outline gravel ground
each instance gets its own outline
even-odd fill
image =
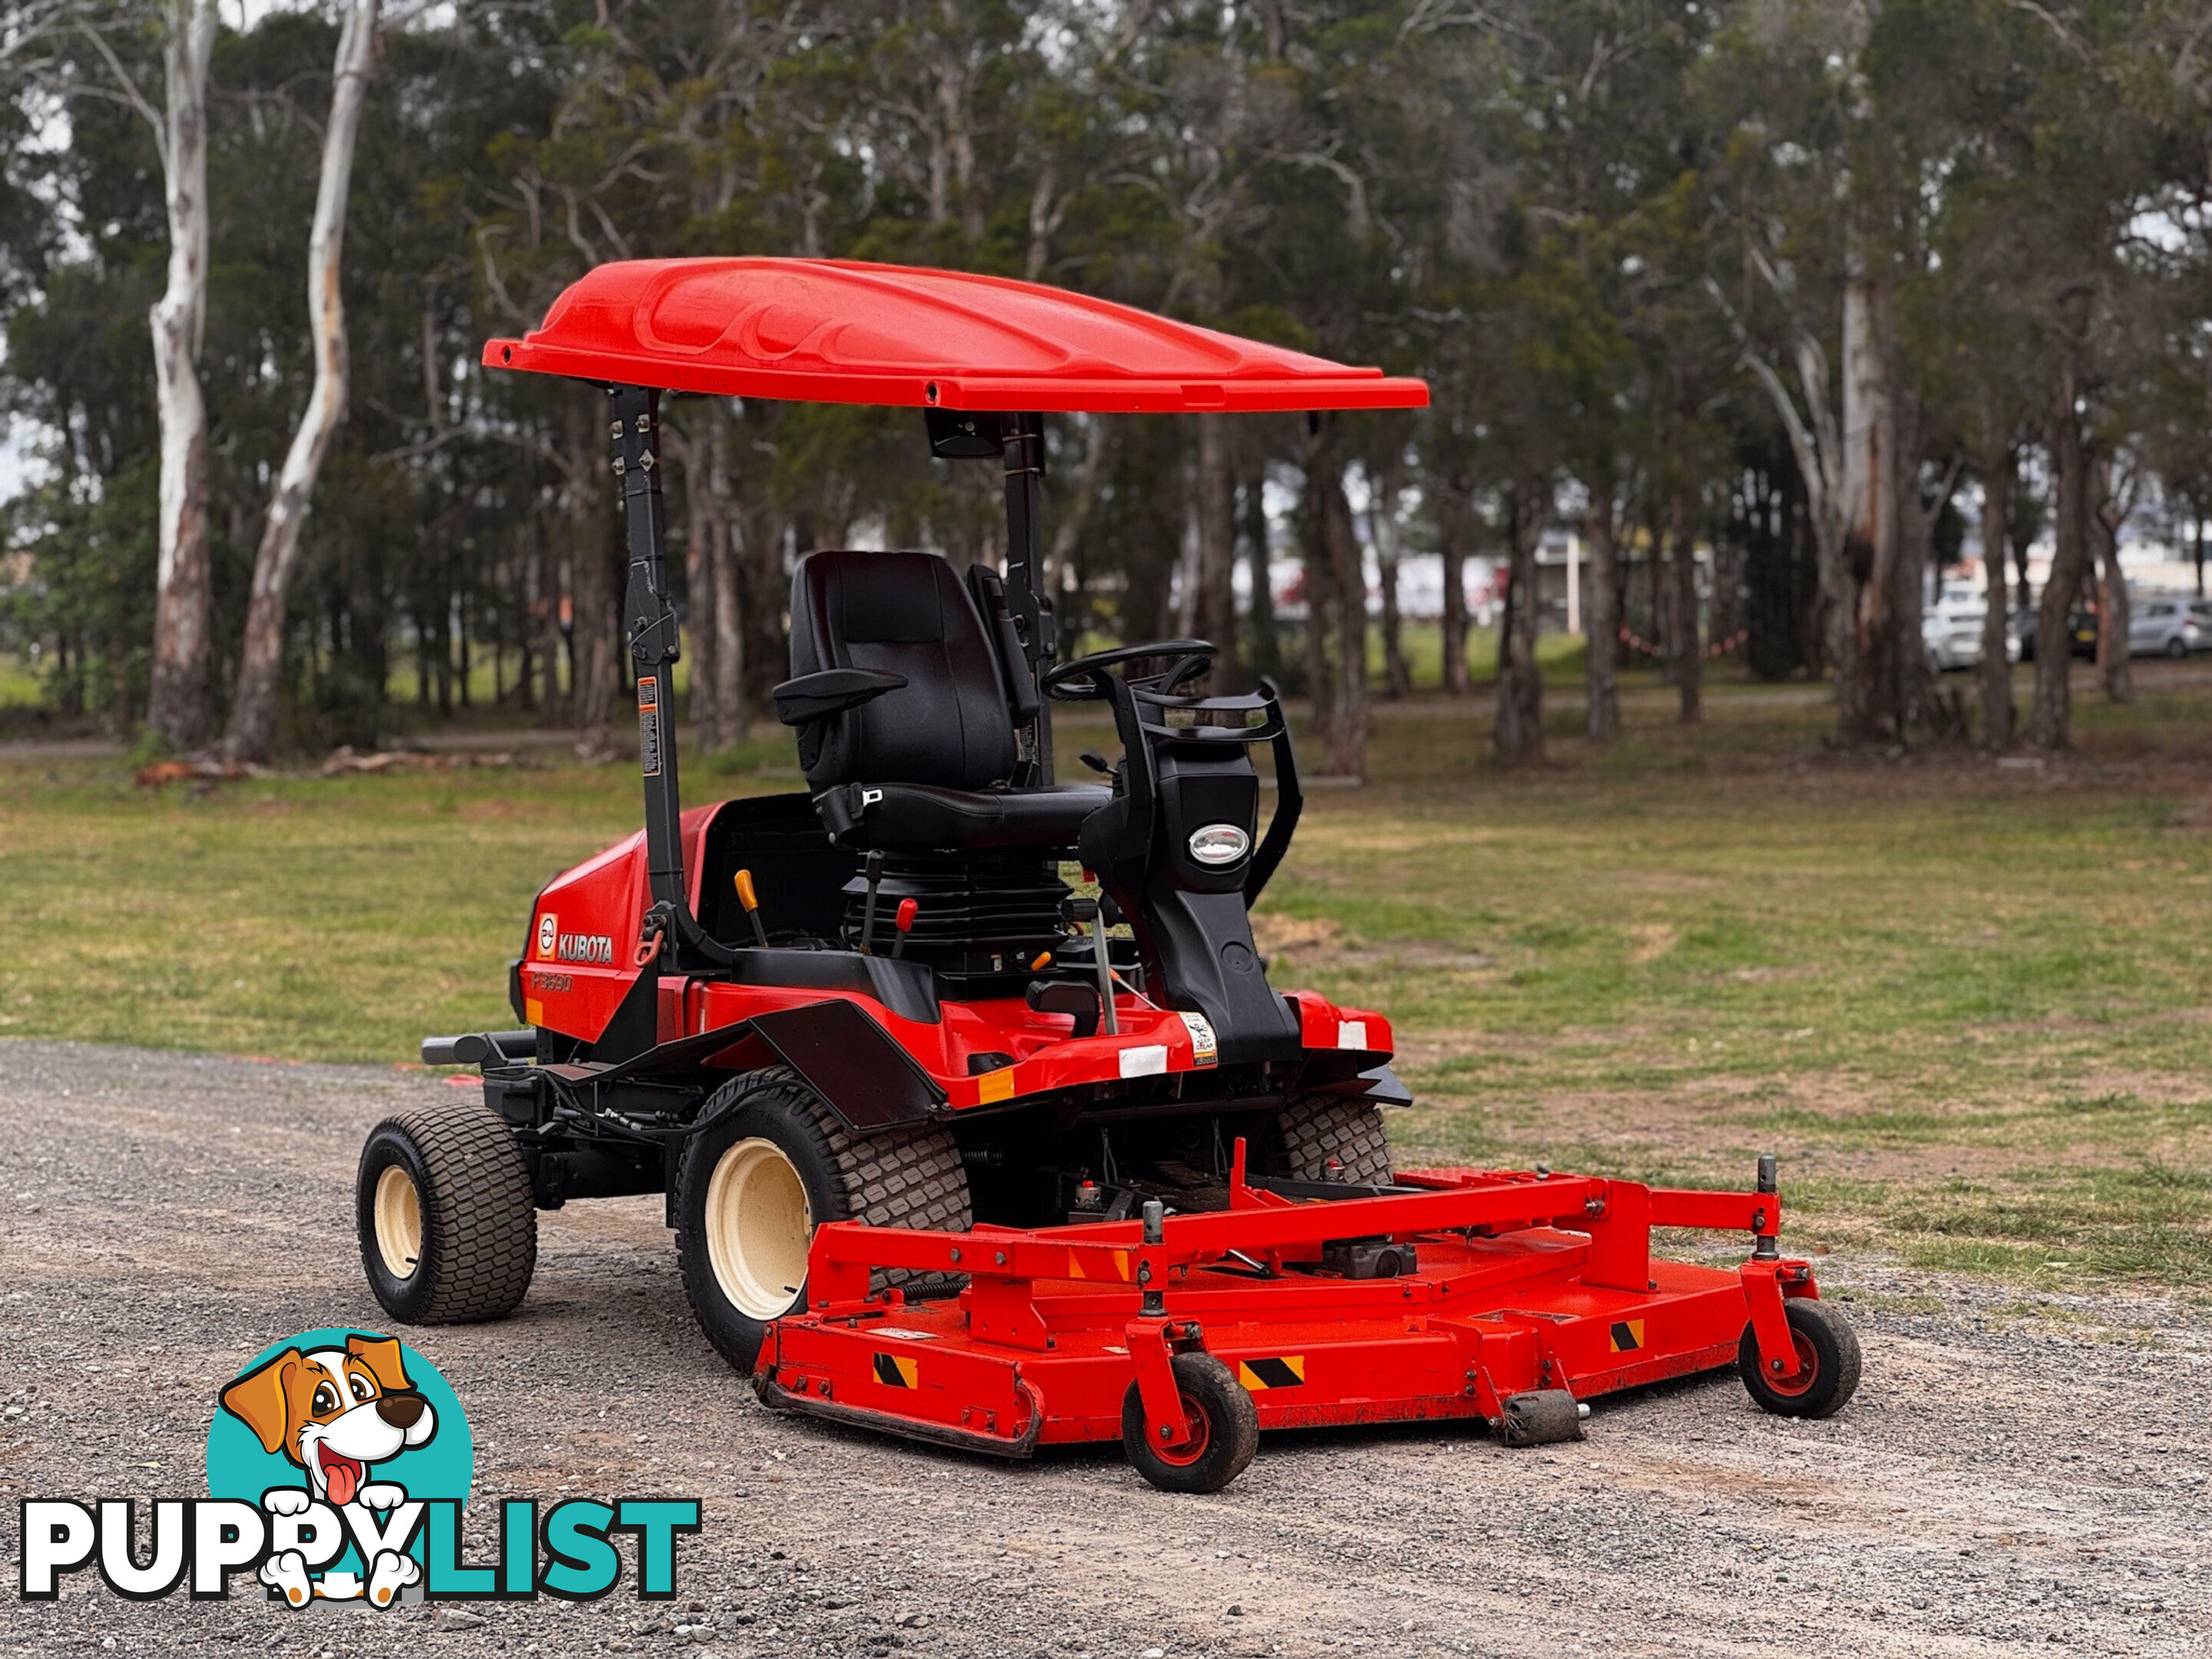
[[[1111,1448],[1009,1467],[769,1415],[693,1330],[656,1200],[586,1203],[544,1218],[538,1279],[521,1314],[503,1324],[407,1332],[459,1391],[477,1439],[479,1497],[649,1492],[704,1497],[707,1528],[679,1548],[679,1601],[642,1605],[624,1585],[605,1601],[293,1612],[259,1601],[245,1577],[228,1602],[126,1603],[82,1575],[56,1604],[0,1601],[0,1653],[199,1651],[357,1654],[1053,1655],[1893,1655],[2202,1653],[2212,1638],[2212,1440],[2202,1417],[2212,1331],[2185,1307],[2129,1297],[2041,1297],[1832,1257],[1824,1275],[1854,1311],[1867,1351],[1859,1400],[1834,1421],[1803,1425],[1759,1414],[1731,1374],[1599,1403],[1587,1443],[1518,1453],[1462,1428],[1269,1437],[1251,1471],[1223,1495],[1173,1498],[1146,1486]],[[350,1224],[351,1170],[363,1131],[382,1112],[447,1092],[425,1075],[10,1042],[0,1048],[0,1544],[15,1577],[18,1498],[198,1492],[216,1392],[264,1344],[301,1328],[386,1323],[363,1285]]]

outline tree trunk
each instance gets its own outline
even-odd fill
[[[1334,566],[1332,584],[1336,611],[1338,660],[1329,741],[1329,771],[1342,776],[1364,777],[1364,744],[1369,721],[1364,565],[1344,488],[1342,466],[1332,445],[1331,461],[1323,478],[1327,550]]]
[[[622,635],[616,580],[615,550],[605,509],[599,460],[602,447],[593,404],[580,392],[564,398],[562,412],[567,476],[568,537],[573,574],[574,609],[571,626],[574,716],[580,753],[597,758],[611,752],[611,720],[620,670],[617,659]]]
[[[2110,459],[2100,456],[2089,471],[2091,487],[2087,522],[2101,574],[2098,654],[2099,673],[2109,700],[2130,704],[2135,699],[2130,657],[2131,603],[2119,562],[2119,525],[2124,514],[2112,495],[2112,468]]]
[[[207,738],[212,715],[212,601],[206,508],[207,415],[196,370],[203,337],[208,268],[207,80],[218,19],[213,0],[166,0],[165,107],[160,144],[170,244],[166,289],[149,313],[155,366],[160,443],[157,587],[148,723],[160,739],[175,750],[194,750]]]
[[[738,548],[738,518],[728,462],[728,404],[718,399],[714,401],[714,417],[709,427],[708,495],[715,506],[709,550],[713,611],[711,622],[702,619],[699,632],[713,634],[714,695],[726,744],[737,744],[745,738],[750,726]]]
[[[355,0],[346,8],[333,66],[332,93],[307,255],[308,309],[315,350],[315,376],[309,400],[279,471],[256,557],[238,680],[228,726],[221,745],[225,759],[265,763],[273,745],[283,667],[288,599],[317,479],[336,430],[346,414],[349,368],[341,285],[343,247],[352,165],[375,50],[379,0]]]
[[[2008,446],[1984,458],[1978,466],[1983,483],[1982,531],[1987,606],[1983,630],[1979,687],[1984,745],[1999,753],[2013,746],[2016,718],[2011,695],[2011,673],[2008,653],[2007,519],[2016,453]]]
[[[688,712],[698,750],[709,753],[724,746],[717,656],[718,640],[713,624],[718,566],[713,551],[719,513],[707,475],[707,453],[710,441],[705,431],[682,432],[671,422],[665,428],[664,453],[678,460],[684,481],[685,591],[690,626],[684,646],[688,665]],[[684,411],[711,423],[717,416],[713,406]]]
[[[1231,434],[1225,416],[1197,416],[1195,514],[1197,542],[1194,622],[1195,636],[1211,641],[1216,647],[1210,682],[1217,694],[1241,690],[1246,683],[1239,659],[1234,580],[1236,526],[1235,484],[1230,454]]]
[[[1327,771],[1338,775],[1364,776],[1364,749],[1367,720],[1365,585],[1360,550],[1344,488],[1340,428],[1333,413],[1311,417],[1305,457],[1304,524],[1309,606],[1307,656],[1316,724],[1327,753]]]
[[[1437,531],[1442,573],[1442,687],[1448,696],[1466,696],[1471,689],[1467,654],[1469,622],[1465,590],[1465,565],[1473,518],[1468,493],[1450,478],[1438,478]]]
[[[1893,470],[1898,449],[1887,350],[1884,294],[1878,284],[1856,268],[1844,292],[1843,340],[1843,556],[1829,585],[1830,654],[1837,674],[1838,739],[1846,745],[1893,743],[1899,733],[1893,667],[1893,585],[1898,544]]]
[[[1670,674],[1679,693],[1679,724],[1698,724],[1702,719],[1702,645],[1699,633],[1693,520],[1679,493],[1670,500],[1669,513],[1672,552],[1667,572],[1672,592],[1669,608],[1670,624],[1666,641]]]
[[[1377,568],[1380,605],[1380,629],[1384,665],[1384,696],[1393,701],[1407,697],[1413,689],[1410,671],[1404,651],[1400,588],[1400,540],[1398,514],[1406,471],[1404,447],[1401,441],[1382,466],[1370,474],[1370,495],[1369,522]]]
[[[1610,489],[1592,489],[1583,526],[1588,556],[1588,577],[1583,597],[1585,640],[1586,736],[1594,745],[1608,746],[1619,738],[1620,730],[1617,673],[1619,617],[1614,514]]]
[[[1540,761],[1544,754],[1541,723],[1541,682],[1534,652],[1536,619],[1535,555],[1549,495],[1545,479],[1534,477],[1517,480],[1510,491],[1507,581],[1502,610],[1493,737],[1494,753],[1502,763]]]
[[[1890,579],[1890,638],[1887,656],[1891,681],[1891,706],[1899,735],[1914,729],[1940,736],[1963,736],[1963,712],[1955,698],[1940,699],[1927,659],[1923,628],[1935,525],[1956,483],[1954,466],[1933,506],[1923,504],[1920,484],[1925,409],[1900,368],[1893,382],[1893,407],[1896,410],[1893,515],[1896,548]]]
[[[1270,527],[1265,501],[1265,465],[1262,459],[1246,477],[1241,487],[1241,506],[1249,583],[1253,667],[1256,676],[1272,676],[1280,673],[1280,650],[1272,587],[1272,551]]]
[[[2070,360],[2063,362],[2054,386],[2051,422],[2050,451],[2056,484],[2053,519],[2054,554],[2040,603],[2036,638],[2035,692],[2025,740],[2030,746],[2045,750],[2063,749],[2069,744],[2070,719],[2070,646],[2069,615],[2088,562],[2087,459],[2081,427],[2074,366]]]
[[[1334,753],[1333,727],[1337,702],[1328,646],[1335,625],[1334,563],[1328,549],[1328,480],[1335,468],[1332,416],[1310,416],[1304,460],[1304,485],[1301,514],[1306,611],[1304,644],[1309,695],[1316,738]]]

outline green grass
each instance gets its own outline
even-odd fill
[[[43,702],[44,688],[40,678],[19,657],[0,652],[0,709],[35,708]]]
[[[2152,675],[2132,710],[2082,697],[2078,756],[2042,769],[2000,769],[1960,752],[1891,764],[1826,757],[1820,696],[1717,684],[1704,726],[1676,726],[1669,693],[1643,681],[1627,696],[1628,738],[1604,754],[1580,744],[1578,709],[1553,711],[1549,764],[1503,772],[1487,759],[1486,704],[1377,705],[1369,787],[1315,792],[1297,842],[1257,918],[1275,981],[1389,1013],[1419,1105],[1393,1125],[1412,1158],[1547,1164],[1677,1182],[1743,1182],[1760,1150],[1782,1153],[1796,1245],[1884,1249],[1910,1262],[2052,1285],[2130,1280],[2212,1291],[2212,1084],[2204,1059],[2212,957],[2212,680]],[[504,1023],[504,973],[539,883],[636,824],[634,774],[559,761],[543,768],[252,781],[207,792],[138,790],[117,764],[0,765],[0,1033],[301,1057],[404,1062],[421,1033]],[[742,752],[690,766],[692,798],[798,785],[785,737],[765,730]],[[1109,746],[1104,726],[1085,713],[1061,720],[1062,750]]]

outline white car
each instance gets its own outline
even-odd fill
[[[1985,601],[1976,590],[1961,590],[1947,584],[1942,599],[1923,613],[1923,635],[1927,662],[1930,673],[1978,666],[1983,659],[1983,633],[1987,613]],[[2008,628],[2006,638],[2007,661],[2020,661],[2021,641]],[[1975,595],[1971,600],[1964,596],[1970,592]]]
[[[2130,655],[2161,654],[2181,659],[2197,651],[2212,649],[2212,600],[2172,598],[2148,598],[2139,601],[2130,619],[2129,642]]]

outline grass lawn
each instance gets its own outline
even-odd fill
[[[1632,680],[1626,741],[1604,755],[1580,744],[1578,708],[1554,710],[1549,764],[1502,773],[1486,760],[1486,705],[1427,701],[1377,710],[1369,787],[1315,792],[1297,847],[1255,920],[1279,986],[1304,985],[1389,1012],[1420,1104],[1392,1124],[1409,1159],[1529,1163],[1682,1181],[1747,1182],[1758,1151],[1781,1152],[1796,1248],[1877,1249],[1926,1266],[1996,1273],[2045,1286],[2131,1280],[2212,1292],[2212,1099],[2205,994],[2212,973],[2212,671],[2145,664],[2138,706],[2114,710],[2083,690],[2078,753],[2042,768],[2000,768],[1961,752],[1863,763],[1822,753],[1829,709],[1819,688],[1712,685],[1702,727],[1675,726],[1670,693]],[[203,794],[137,790],[119,763],[0,762],[0,1033],[295,1057],[404,1062],[421,1033],[506,1024],[503,979],[538,884],[635,825],[637,787],[628,768],[576,766],[253,781]],[[798,787],[783,738],[688,769],[690,797]],[[1061,748],[1106,747],[1104,726],[1064,718]]]

